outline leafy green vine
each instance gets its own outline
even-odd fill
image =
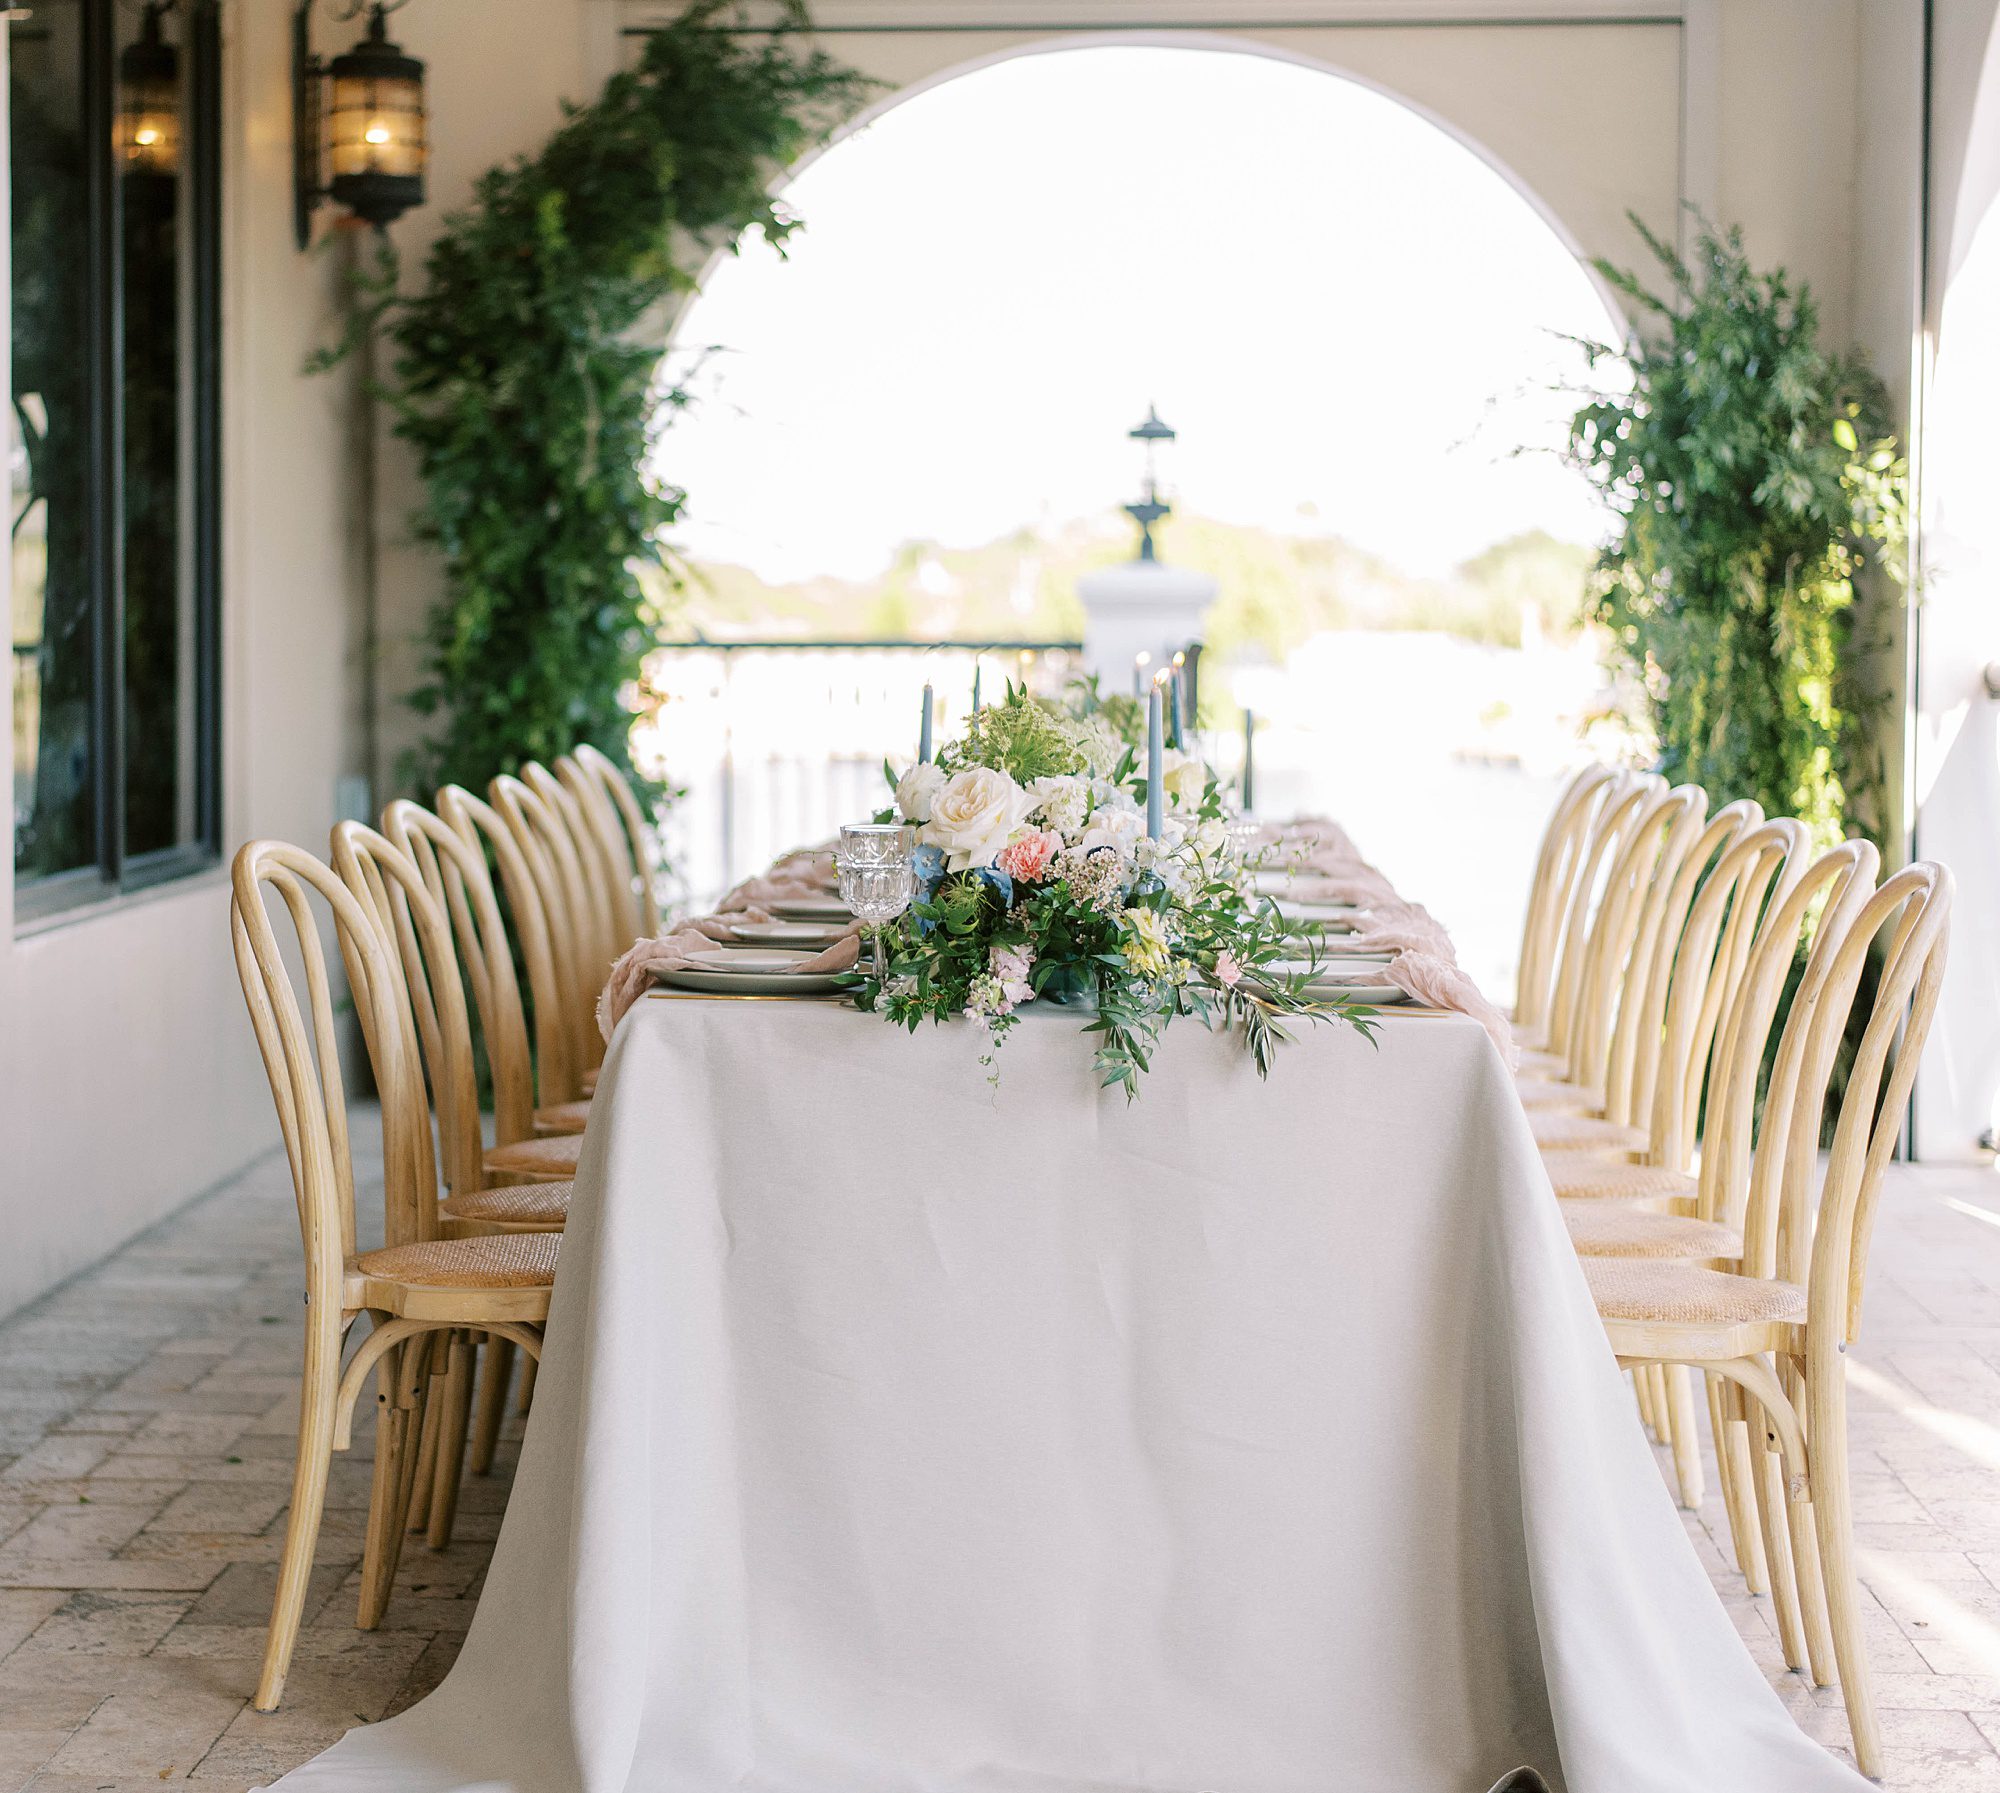
[[[425,625],[425,680],[410,701],[435,723],[405,778],[420,789],[457,779],[480,789],[496,770],[590,742],[626,765],[631,693],[658,624],[639,574],[647,566],[671,573],[662,534],[682,511],[684,492],[648,471],[658,434],[689,394],[661,373],[661,312],[693,286],[706,259],[754,226],[779,246],[799,224],[770,194],[770,181],[858,110],[874,84],[798,39],[809,20],[796,2],[768,35],[718,29],[731,0],[701,0],[648,37],[636,65],[613,76],[593,104],[573,108],[538,153],[489,170],[428,253],[421,288],[403,294],[392,248],[364,283],[353,326],[331,363],[379,328],[390,350],[377,390],[417,457],[424,492],[416,526],[443,554],[446,590]]]
[[[1610,361],[1630,370],[1629,392],[1600,391],[1573,416],[1568,453],[1620,513],[1622,528],[1596,567],[1595,607],[1644,689],[1658,739],[1661,771],[1702,785],[1724,800],[1754,796],[1769,813],[1799,815],[1825,840],[1852,826],[1878,831],[1883,818],[1866,723],[1875,702],[1854,617],[1855,579],[1870,562],[1896,577],[1905,527],[1906,469],[1889,426],[1884,389],[1859,356],[1820,347],[1818,311],[1806,287],[1750,267],[1737,230],[1699,229],[1692,266],[1633,218],[1668,279],[1664,297],[1635,275],[1598,260],[1599,274],[1638,306],[1639,326],[1623,345],[1586,344],[1594,369]]]

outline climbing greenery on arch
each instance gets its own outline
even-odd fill
[[[1636,306],[1638,326],[1623,345],[1586,345],[1594,362],[1619,361],[1630,371],[1630,391],[1598,394],[1571,421],[1568,457],[1596,483],[1621,517],[1620,533],[1598,562],[1594,607],[1647,696],[1665,774],[1706,786],[1719,800],[1754,796],[1771,815],[1797,814],[1824,840],[1845,831],[1880,832],[1880,777],[1868,724],[1880,700],[1870,689],[1867,645],[1855,626],[1855,581],[1870,565],[1895,578],[1905,537],[1906,469],[1889,426],[1884,389],[1859,356],[1821,347],[1817,310],[1806,287],[1750,267],[1738,232],[1699,228],[1689,261],[1633,219],[1667,277],[1667,294],[1602,260],[1597,271]]]
[[[754,226],[780,246],[798,222],[773,200],[769,183],[857,111],[875,84],[800,41],[808,23],[802,3],[787,4],[779,29],[754,34],[722,28],[731,0],[702,0],[648,36],[636,65],[613,76],[594,103],[573,108],[538,153],[489,170],[428,253],[421,287],[403,294],[392,250],[367,281],[345,353],[375,328],[388,348],[377,392],[416,454],[424,491],[416,526],[442,553],[446,586],[424,629],[426,677],[411,702],[435,724],[406,779],[420,789],[456,779],[480,790],[497,771],[590,742],[627,765],[628,695],[657,625],[639,571],[667,567],[663,532],[681,512],[684,494],[647,470],[658,433],[689,395],[660,372],[664,317],[710,256]]]

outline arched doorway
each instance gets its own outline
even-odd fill
[[[1398,100],[1294,59],[1173,46],[1096,45],[987,62],[903,97],[794,177],[786,196],[808,222],[785,264],[760,242],[715,270],[676,330],[679,356],[708,356],[696,381],[704,402],[674,424],[660,446],[662,473],[691,492],[683,546],[707,579],[692,606],[709,635],[1062,638],[1081,630],[1072,579],[1080,567],[1130,553],[1119,515],[1139,470],[1122,436],[1149,401],[1183,432],[1167,469],[1183,514],[1162,533],[1163,553],[1215,572],[1223,594],[1213,621],[1215,721],[1225,730],[1248,703],[1266,718],[1260,760],[1270,805],[1331,806],[1399,878],[1435,897],[1482,976],[1501,990],[1511,977],[1512,919],[1490,917],[1598,688],[1595,654],[1570,634],[1581,567],[1600,521],[1583,486],[1554,462],[1578,365],[1563,338],[1606,336],[1617,320],[1564,238],[1530,197],[1457,138]],[[760,682],[732,687],[734,773],[764,767],[771,787],[737,790],[737,838],[820,825],[790,794],[790,729],[822,727],[840,672],[821,659],[808,692]],[[1466,803],[1487,819],[1502,866],[1451,900],[1469,852],[1420,819]],[[889,705],[884,750],[907,753],[908,706]],[[699,772],[687,844],[710,835]],[[760,745],[744,709],[771,711]]]

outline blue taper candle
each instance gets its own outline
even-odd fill
[[[925,763],[932,759],[933,737],[933,688],[927,681],[922,690],[919,759]]]
[[[971,709],[975,716],[981,711],[982,686],[981,679],[982,670],[980,665],[976,663],[973,683]]]
[[[1147,759],[1147,836],[1156,841],[1161,836],[1163,817],[1163,791],[1162,692],[1156,681],[1151,689],[1148,704]]]
[[[1177,671],[1171,682],[1171,727],[1168,744],[1177,750],[1185,749],[1183,696],[1181,679]]]
[[[1254,806],[1254,747],[1255,719],[1254,712],[1246,708],[1244,714],[1244,742],[1241,784],[1241,800],[1244,813],[1252,813]]]

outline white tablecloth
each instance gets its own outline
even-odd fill
[[[1477,1793],[1524,1761],[1569,1793],[1852,1793],[1866,1785],[1800,1734],[1731,1631],[1639,1434],[1506,1073],[1484,1032],[1462,1017],[1388,1020],[1376,1048],[1345,1027],[1311,1031],[1261,1085],[1237,1043],[1176,1024],[1136,1105],[1096,1093],[1076,1016],[1034,1013],[1003,1047],[996,1093],[966,1025],[908,1035],[841,1007],[646,1000],[621,1026],[596,1098],[518,1480],[476,1621],[448,1681],[404,1716],[354,1732],[282,1787],[445,1793]]]

